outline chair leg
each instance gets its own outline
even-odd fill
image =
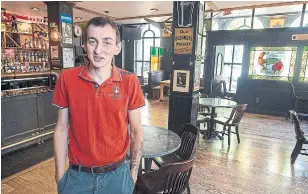
[[[145,158],[145,172],[149,172],[151,170],[152,164],[152,159],[150,158]]]
[[[191,194],[190,190],[190,186],[188,182],[187,186],[186,190],[187,188],[187,194]]]
[[[297,157],[299,154],[302,148],[302,143],[299,141],[297,141],[295,146],[292,152],[291,157],[291,164],[294,164],[297,158]]]
[[[231,141],[230,136],[231,138],[231,126],[229,126],[228,129],[228,146],[230,146]]]
[[[224,137],[225,134],[226,126],[224,124],[223,128],[223,132],[222,134]]]
[[[239,130],[238,131],[239,126],[236,126],[236,131],[238,143],[240,143]]]

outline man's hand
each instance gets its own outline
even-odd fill
[[[60,172],[62,173],[56,173],[56,174],[55,178],[57,185],[62,177],[63,177],[64,173],[65,172]]]
[[[134,184],[135,184],[137,180],[137,176],[138,174],[135,170],[131,170],[131,175],[133,179]]]

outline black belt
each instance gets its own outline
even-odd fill
[[[120,165],[124,163],[127,159],[125,156],[123,159],[115,163],[107,165],[108,166],[103,166],[89,167],[85,167],[73,164],[70,164],[70,168],[74,170],[79,171],[79,168],[82,171],[94,174],[100,174],[113,171],[117,169]]]

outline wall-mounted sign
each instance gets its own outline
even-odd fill
[[[193,46],[193,28],[175,28],[174,43],[174,54],[192,54]]]
[[[66,23],[62,22],[62,42],[68,44],[72,44],[72,34],[73,36],[72,24],[68,23]]]
[[[73,48],[63,48],[63,68],[69,68],[74,67],[74,53]]]
[[[308,34],[293,34],[292,36],[292,40],[308,40]]]
[[[60,18],[61,22],[70,23],[72,23],[72,16],[71,16],[67,14],[61,14]]]
[[[59,51],[58,46],[53,46],[49,47],[51,48],[51,59],[59,59]]]
[[[192,20],[194,8],[195,2],[193,1],[178,1],[177,3],[177,7],[178,23],[178,27],[191,27],[192,25]]]

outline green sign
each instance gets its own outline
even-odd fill
[[[160,47],[151,47],[151,56],[163,56],[164,54],[164,48]]]

